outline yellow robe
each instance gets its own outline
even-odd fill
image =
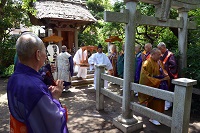
[[[158,62],[154,61],[151,57],[148,59],[143,63],[141,71],[139,84],[143,84],[144,85],[153,87],[158,88],[160,84],[160,79],[155,78],[152,76],[156,76],[160,75],[159,66]],[[146,103],[146,106],[150,108],[159,112],[164,112],[164,100],[158,99],[156,99],[153,97],[145,94],[139,93],[138,97],[139,99],[139,101],[142,105],[142,103]],[[164,68],[162,64],[159,65],[162,67],[163,71],[164,69]]]

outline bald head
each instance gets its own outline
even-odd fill
[[[161,51],[157,48],[154,48],[152,49],[150,55],[151,53],[151,57],[154,61],[158,61],[160,59],[161,55]]]
[[[67,48],[64,44],[62,47],[62,52],[66,52],[67,50]]]
[[[135,44],[135,52],[138,53],[141,51],[141,45],[137,44],[136,46]]]
[[[114,45],[111,45],[111,53],[116,53],[117,52],[117,48],[116,45],[112,44]]]
[[[19,58],[20,63],[21,63],[32,68],[37,71],[43,66],[46,59],[46,50],[44,45],[42,41],[39,37],[32,33],[28,32],[21,35],[18,39],[16,43],[16,48],[17,54]]]
[[[20,60],[20,61],[24,61],[28,60],[33,56],[34,56],[36,50],[42,50],[44,47],[44,45],[42,41],[39,37],[32,33],[28,32],[27,32],[23,34],[18,38],[18,39],[16,43],[16,48],[17,54]]]
[[[144,48],[146,52],[150,52],[152,49],[152,44],[150,43],[146,43],[144,47]]]
[[[157,47],[161,52],[163,55],[165,53],[167,49],[165,43],[164,42],[160,42],[157,46]]]

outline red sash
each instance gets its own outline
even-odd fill
[[[10,114],[10,133],[28,133],[27,128],[25,124],[17,120]]]
[[[149,53],[146,57],[146,61],[149,57],[150,59],[150,55]]]
[[[174,54],[173,53],[169,51],[168,50],[168,54],[163,61],[164,66],[170,56]],[[175,74],[171,73],[171,74],[174,78],[174,79],[178,78],[178,73]]]
[[[27,128],[25,124],[21,122],[16,119],[10,114],[10,133],[28,133]],[[63,108],[65,108],[66,112],[66,119],[68,122],[68,112],[66,107],[64,104]]]

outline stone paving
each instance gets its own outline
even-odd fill
[[[121,114],[121,107],[119,104],[108,98],[105,98],[105,107],[104,111],[97,111],[95,108],[95,93],[92,85],[88,86],[76,87],[69,88],[71,92],[66,92],[62,94],[61,102],[67,106],[69,114],[68,127],[70,133],[122,133],[122,132],[112,125],[112,119],[116,117]],[[9,113],[7,104],[6,87],[7,79],[0,79],[0,132],[3,133],[8,133],[9,131]],[[140,120],[144,122],[143,129],[142,129],[135,132],[133,133],[170,133],[170,128],[164,125],[159,126],[155,126],[149,122],[149,118],[146,117],[138,113],[134,113],[137,117]],[[200,133],[200,116],[196,115],[191,115],[189,130],[189,133]],[[120,92],[117,88],[113,88],[112,86],[111,90],[117,93],[121,93]],[[172,110],[170,110],[165,112],[166,114],[171,115]]]

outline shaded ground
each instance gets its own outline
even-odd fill
[[[88,132],[95,133],[122,133],[122,132],[112,125],[112,119],[116,117],[121,114],[121,107],[119,104],[108,98],[105,98],[105,110],[103,111],[97,111],[95,107],[95,93],[92,86],[84,86],[82,87],[74,87],[70,88],[71,92],[63,93],[62,95],[61,102],[67,106],[69,114],[68,127],[70,132],[73,133],[90,133]],[[6,91],[6,87],[7,79],[0,79],[0,132],[3,133],[8,133],[9,131],[9,113],[7,103]],[[135,133],[170,133],[170,128],[164,125],[159,126],[155,126],[148,121],[149,118],[137,113],[134,113],[137,117],[139,120],[143,121],[144,125],[143,124],[144,129],[134,132]],[[189,133],[200,133],[200,116],[196,115],[191,115],[189,130]],[[171,110],[165,112],[166,114],[171,115]],[[114,87],[113,91],[116,91]]]

